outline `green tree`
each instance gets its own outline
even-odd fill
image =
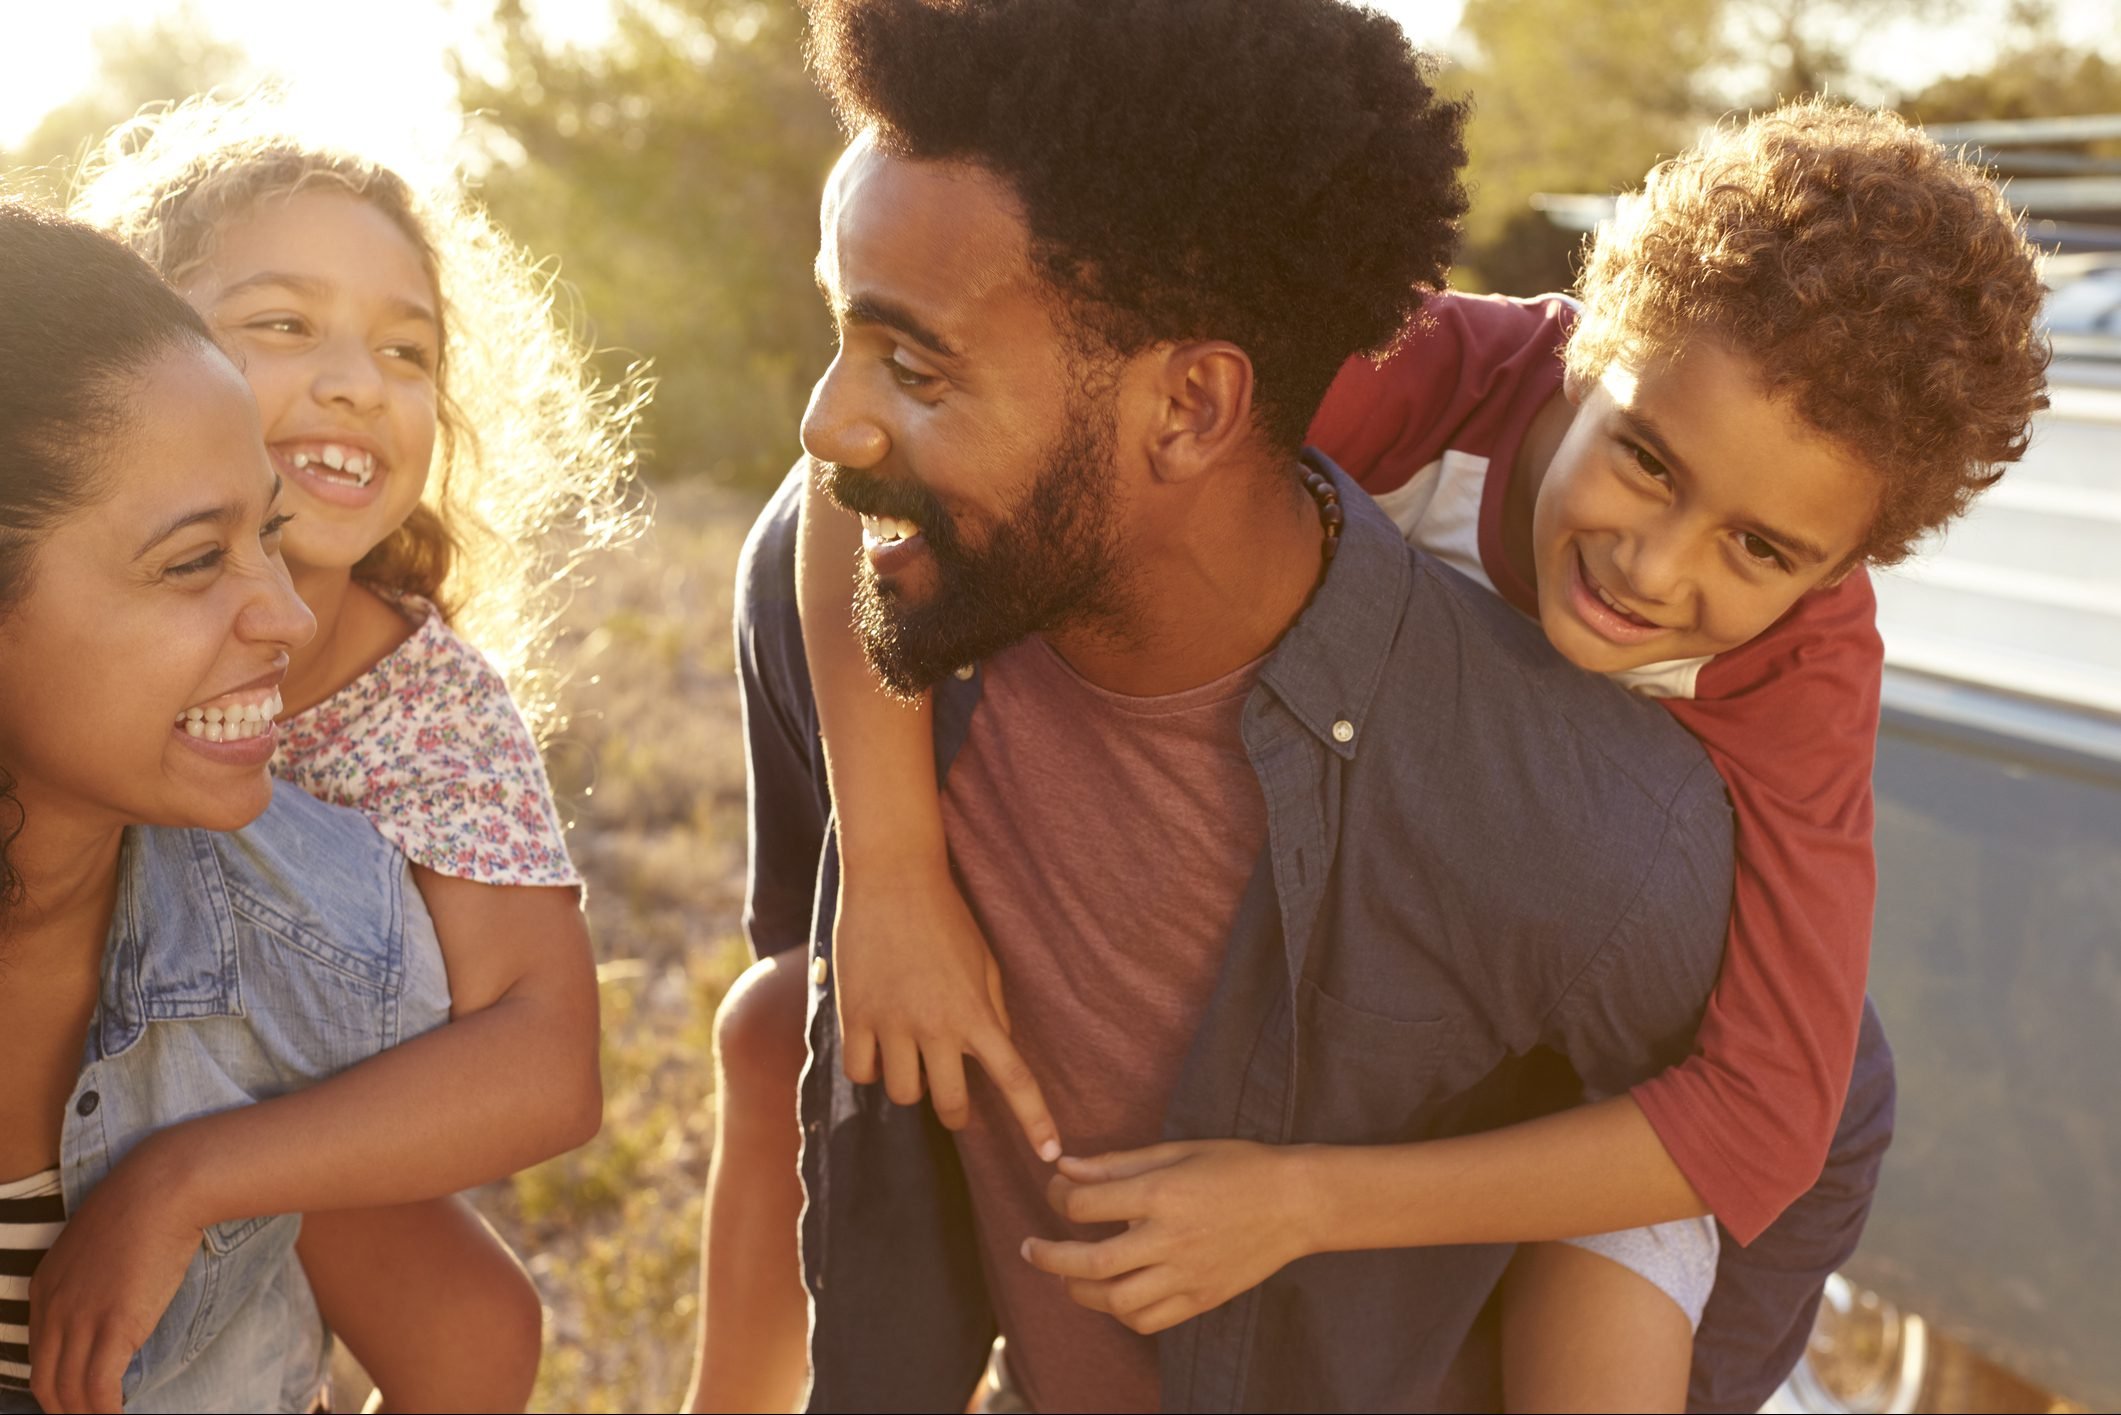
[[[660,382],[646,426],[649,465],[661,478],[700,475],[756,485],[770,484],[790,463],[807,391],[831,355],[831,334],[811,274],[821,185],[841,144],[834,123],[802,68],[800,11],[792,4],[739,0],[618,0],[612,41],[593,52],[555,50],[540,40],[517,0],[503,0],[497,16],[505,72],[486,78],[467,64],[459,74],[464,105],[484,126],[494,160],[482,193],[498,220],[535,251],[562,255],[562,274],[580,291],[614,367],[646,355]]]

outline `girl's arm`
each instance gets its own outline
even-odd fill
[[[940,1120],[954,1130],[970,1118],[962,1057],[975,1056],[1008,1103],[1035,1149],[1050,1160],[1060,1153],[1059,1137],[1036,1082],[1010,1039],[999,971],[951,875],[939,798],[928,702],[904,703],[885,694],[869,670],[852,628],[852,579],[859,548],[858,523],[819,493],[814,478],[806,486],[797,551],[798,602],[830,780],[841,855],[841,887],[833,941],[845,1072],[857,1084],[883,1079],[889,1097],[901,1105],[919,1102],[925,1081]]]
[[[39,1267],[33,1359],[68,1374],[67,1389],[89,1392],[85,1408],[116,1410],[123,1368],[160,1320],[208,1226],[258,1215],[383,1206],[434,1198],[507,1175],[590,1139],[601,1123],[596,981],[586,931],[574,889],[481,885],[414,867],[443,948],[456,1019],[293,1094],[186,1121],[142,1140],[93,1190]]]

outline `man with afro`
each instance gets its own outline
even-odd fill
[[[747,929],[761,958],[717,1024],[727,1136],[789,1091],[779,1067],[808,985],[809,1061],[801,1087],[802,1270],[810,1307],[811,1408],[962,1409],[999,1331],[1011,1380],[1034,1409],[1428,1409],[1465,1394],[1446,1380],[1512,1252],[1473,1235],[1407,1248],[1378,1241],[1409,1144],[1482,1131],[1626,1088],[1682,1057],[1717,972],[1731,886],[1732,828],[1720,781],[1701,749],[1659,709],[1551,654],[1533,623],[1424,555],[1303,434],[1345,359],[1386,352],[1445,278],[1463,205],[1461,109],[1440,97],[1396,24],[1335,0],[814,0],[811,62],[852,140],[824,191],[818,277],[842,341],[803,422],[806,458],[755,526],[739,570],[738,643],[752,793]],[[949,866],[993,954],[1006,1031],[968,1082],[959,1059],[841,1032],[838,991],[880,948],[892,898],[932,886],[892,869],[940,770]],[[852,619],[871,670],[898,695],[930,694],[934,761],[870,756],[846,704],[868,689],[803,644],[804,613]],[[851,552],[857,517],[861,546],[853,605],[797,589],[795,559]],[[716,1186],[757,1161],[723,1147]],[[711,1366],[719,1310],[711,1268],[705,1314]],[[711,1198],[710,1243],[729,1230]]]

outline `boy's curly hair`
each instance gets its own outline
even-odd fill
[[[1692,340],[1711,336],[1752,362],[1769,397],[1784,400],[1814,429],[1854,454],[1882,478],[1879,508],[1859,558],[1884,566],[1906,557],[1919,537],[1958,516],[2026,450],[2031,415],[2045,406],[2046,341],[2035,328],[2043,292],[2036,254],[2006,199],[1986,175],[1890,113],[1810,99],[1718,128],[1690,151],[1657,167],[1594,239],[1582,281],[1583,310],[1566,354],[1572,379],[1596,379],[1616,357],[1647,363],[1676,356]]]
[[[1003,180],[1021,201],[1037,266],[1090,348],[1124,356],[1161,340],[1226,339],[1254,362],[1256,420],[1277,446],[1294,450],[1343,360],[1388,345],[1448,271],[1464,210],[1462,106],[1439,97],[1428,80],[1429,65],[1388,17],[1328,0],[810,0],[810,65],[850,135],[871,129],[884,152],[916,160],[970,162]]]
[[[632,434],[651,385],[636,368],[615,386],[599,386],[567,322],[556,316],[557,279],[497,230],[452,177],[418,185],[364,155],[311,139],[272,93],[258,93],[231,102],[205,96],[148,112],[114,130],[82,165],[71,213],[125,241],[174,286],[211,257],[217,232],[265,199],[318,189],[341,191],[370,203],[407,236],[434,287],[442,326],[436,456],[420,506],[354,568],[355,577],[386,592],[426,597],[503,672],[525,717],[541,735],[555,727],[557,678],[544,660],[570,572],[587,554],[629,538],[643,523],[641,496],[633,484]]]

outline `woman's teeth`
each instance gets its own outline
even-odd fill
[[[290,460],[298,470],[313,470],[326,479],[357,486],[366,486],[373,477],[377,464],[374,455],[337,444],[324,444],[315,451],[299,451],[292,454]]]
[[[861,519],[865,541],[876,544],[888,544],[920,535],[921,531],[917,524],[902,518],[863,515]]]
[[[214,742],[238,741],[259,736],[272,729],[276,717],[283,708],[283,700],[277,689],[267,698],[258,702],[188,709],[177,717],[175,725],[192,737]]]

